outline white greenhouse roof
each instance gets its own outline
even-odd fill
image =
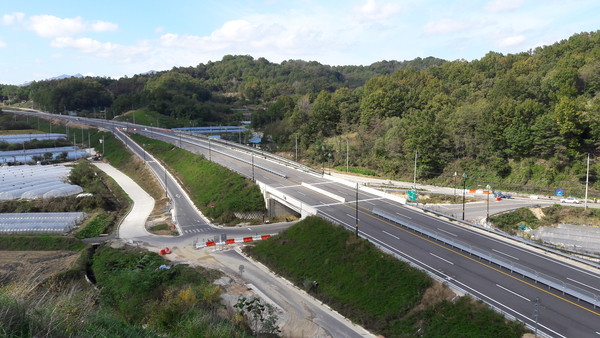
[[[24,134],[4,135],[0,135],[0,142],[5,142],[10,144],[14,144],[32,141],[32,140],[36,139],[41,141],[42,140],[48,140],[67,139],[67,134],[47,133],[41,134]]]
[[[84,190],[79,186],[66,183],[65,182],[72,168],[60,165],[44,166],[35,165],[37,166],[24,165],[26,166],[6,166],[0,167],[0,200],[47,198],[63,196],[68,196],[81,193]]]
[[[66,233],[72,230],[86,218],[85,212],[72,212],[70,213],[0,213],[0,234],[19,234],[42,233]]]

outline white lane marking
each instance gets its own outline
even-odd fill
[[[530,301],[532,301],[531,300],[511,290],[498,284],[495,285],[502,289],[515,295],[525,300]]]
[[[567,279],[574,282],[585,286],[589,288],[593,289],[597,291],[600,291],[600,289],[598,289],[583,283],[576,280],[572,279],[568,277],[567,278]]]
[[[395,213],[400,216],[408,219],[413,219],[411,217],[401,214],[397,212]]]
[[[525,320],[527,320],[533,323],[533,320],[519,312],[500,302],[486,295],[463,283],[456,279],[453,279],[449,276],[439,271],[404,252],[392,247],[385,243],[363,232],[363,236],[370,238],[373,242],[377,242],[391,250],[398,253],[405,257],[403,260],[411,261],[416,262],[423,266],[431,271],[436,271],[444,275],[448,278],[453,280],[452,283],[460,284],[463,288],[472,290],[473,293],[479,294],[479,298],[486,298],[490,301],[495,303],[499,306],[503,307],[521,316]],[[562,335],[555,331],[539,323],[538,326],[543,328],[562,338],[567,338],[566,336]],[[349,225],[345,225],[347,226],[352,229]]]
[[[513,256],[498,250],[494,249],[491,250],[493,251],[506,256],[516,260],[519,260],[519,258]]]
[[[600,332],[596,331],[595,333],[599,335],[600,335]]]
[[[398,239],[400,238],[392,234],[385,231],[385,230],[382,232],[388,235],[397,239]]]
[[[448,263],[452,265],[454,265],[454,263],[439,256],[432,253],[429,253],[433,256]]]
[[[356,217],[356,215],[351,215],[347,213],[346,215],[351,218],[355,219]],[[359,220],[360,222],[360,219]]]
[[[459,236],[455,234],[440,228],[437,228],[438,230],[453,236],[457,237]]]
[[[249,226],[247,229],[251,231],[252,231],[252,230]]]
[[[376,205],[376,204],[369,201],[364,201],[364,202],[369,204],[372,205]]]
[[[303,195],[301,196],[306,196],[306,194],[301,192],[297,190],[296,192],[299,194]]]

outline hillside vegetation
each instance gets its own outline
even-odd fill
[[[143,108],[180,122],[180,126],[235,123],[248,118],[235,108],[248,107],[254,127],[263,130],[273,142],[268,148],[288,151],[294,150],[297,138],[301,160],[331,166],[345,165],[348,140],[350,166],[371,169],[384,176],[410,180],[417,152],[417,180],[440,184],[451,184],[455,174],[468,173],[467,186],[490,185],[496,189],[533,191],[550,195],[558,186],[572,195],[582,195],[585,172],[584,158],[589,153],[596,158],[600,144],[600,31],[579,33],[559,42],[520,53],[505,55],[491,51],[480,59],[469,62],[462,60],[450,61],[428,58],[403,62],[384,61],[368,66],[331,67],[314,62],[292,60],[276,64],[265,59],[248,56],[226,56],[220,61],[151,74],[119,79],[90,78],[35,82],[26,87],[2,86],[0,90],[2,97],[12,102],[28,99],[35,107],[54,112],[74,110],[85,116],[112,117],[133,109]],[[591,170],[592,194],[600,193],[600,183],[597,178],[600,162],[593,162]]]
[[[506,322],[504,318],[482,304],[465,297],[452,301],[448,300],[441,285],[436,284],[424,273],[380,251],[366,240],[355,238],[353,233],[316,217],[309,217],[269,240],[259,242],[245,251],[271,268],[275,272],[283,276],[353,321],[373,332],[388,337],[411,336],[432,337],[519,337],[526,331],[521,324]]]
[[[137,134],[131,134],[132,139],[143,146],[148,152],[162,161],[168,166],[170,171],[180,179],[185,187],[194,203],[204,215],[218,222],[229,223],[235,220],[234,212],[244,212],[265,211],[265,205],[263,197],[258,186],[251,181],[234,172],[206,159],[200,155],[194,154],[165,142],[148,138]]]
[[[221,310],[220,297],[221,289],[211,282],[220,276],[219,272],[181,265],[172,266],[169,270],[158,267],[170,264],[157,254],[129,248],[117,249],[103,245],[88,259],[82,258],[72,270],[47,280],[22,280],[0,286],[0,336],[5,337],[252,337],[251,332],[243,320]],[[97,288],[85,283],[84,276],[86,265],[93,274]]]

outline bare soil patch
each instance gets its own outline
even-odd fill
[[[82,252],[64,251],[0,251],[0,284],[4,284],[24,280],[33,280],[42,281],[56,274],[70,269],[79,257]]]

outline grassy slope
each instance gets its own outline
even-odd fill
[[[232,211],[259,211],[265,208],[262,195],[258,187],[249,180],[244,178],[238,174],[210,161],[205,160],[202,156],[193,154],[185,150],[177,148],[170,144],[138,135],[130,135],[139,144],[144,144],[146,149],[169,166],[183,183],[195,204],[206,216],[221,222],[228,222],[233,220]],[[214,204],[214,208],[209,207]]]
[[[277,273],[284,276],[313,294],[347,317],[373,331],[386,336],[414,335],[420,327],[424,336],[437,336],[441,332],[454,332],[463,337],[502,336],[520,336],[525,330],[515,323],[506,324],[503,317],[482,306],[478,305],[466,298],[456,303],[442,302],[419,312],[412,311],[422,300],[422,296],[432,284],[431,279],[424,273],[380,251],[367,241],[355,238],[353,233],[327,223],[319,218],[311,217],[290,228],[286,231],[270,240],[260,242],[246,251],[267,265]],[[319,283],[316,288],[310,288],[311,280]],[[484,324],[478,318],[485,318]]]

